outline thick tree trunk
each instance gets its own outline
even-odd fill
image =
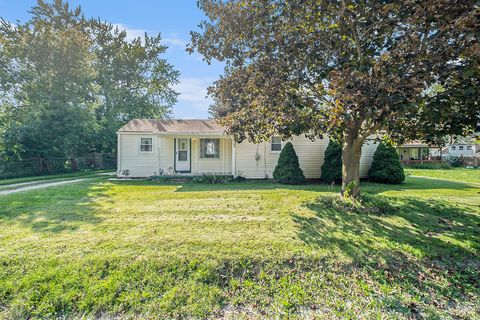
[[[342,188],[341,193],[343,197],[357,198],[360,194],[360,174],[359,170],[360,166],[361,148],[362,148],[363,140],[358,138],[354,139],[345,139],[342,150]]]

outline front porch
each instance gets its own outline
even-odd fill
[[[168,137],[172,140],[173,150],[173,166],[162,173],[166,175],[193,176],[207,174],[232,175],[234,171],[234,159],[235,149],[233,141],[230,137],[220,136],[177,136]]]
[[[409,161],[424,160],[428,160],[429,156],[429,148],[427,147],[422,147],[411,146],[407,147],[399,147],[398,150],[399,155],[401,161]]]

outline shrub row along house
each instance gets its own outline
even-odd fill
[[[117,173],[118,177],[148,177],[156,175],[186,175],[219,174],[241,176],[251,179],[258,179],[271,178],[279,157],[280,152],[287,141],[283,141],[278,137],[273,137],[270,141],[256,144],[245,141],[236,144],[232,138],[224,133],[225,129],[213,120],[152,120],[136,119],[131,121],[118,130],[118,156]],[[292,142],[299,159],[300,166],[307,179],[320,178],[325,150],[329,142],[329,138],[317,139],[313,141],[303,136],[296,136],[288,141]],[[367,176],[378,143],[372,140],[363,145],[360,172],[362,178]]]

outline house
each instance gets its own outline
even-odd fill
[[[218,174],[241,176],[251,179],[258,179],[271,178],[281,150],[286,141],[282,141],[279,137],[274,137],[269,141],[256,144],[246,141],[239,143],[235,143],[231,136],[224,134],[225,129],[213,120],[156,120],[136,119],[129,122],[117,131],[118,139],[118,154],[117,173],[118,177],[147,177],[155,175],[185,175]],[[311,140],[303,136],[296,136],[290,139],[299,158],[300,166],[307,178],[319,178],[326,148],[329,142],[328,138]],[[360,172],[362,177],[366,177],[378,144],[373,141],[369,141],[363,146],[360,164]]]
[[[405,162],[403,163],[430,160],[430,145],[426,144],[419,141],[411,141],[396,148],[398,153],[399,153],[400,161]]]
[[[465,156],[467,157],[474,156],[478,153],[480,153],[480,144],[476,144],[473,142],[463,141],[465,142],[460,142],[454,143],[448,146],[448,148],[447,152],[449,155],[460,156]]]

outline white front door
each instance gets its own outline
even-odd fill
[[[177,138],[176,149],[176,166],[175,170],[179,172],[190,172],[191,167],[190,164],[191,159],[190,154],[190,139],[182,138]]]

